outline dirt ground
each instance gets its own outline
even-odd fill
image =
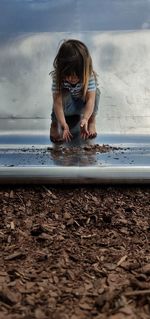
[[[62,186],[38,185],[36,186],[1,186],[0,191],[0,248],[1,252],[0,261],[0,319],[17,319],[21,318],[30,319],[49,319],[102,319],[106,318],[115,319],[146,319],[150,318],[150,186],[106,186],[100,185],[82,186]]]

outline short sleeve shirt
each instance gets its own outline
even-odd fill
[[[62,84],[62,88],[68,90],[73,98],[80,98],[81,96],[82,88],[83,86],[81,82],[76,83],[78,84],[72,85],[70,83],[66,81],[65,80]],[[94,75],[92,75],[89,79],[87,90],[87,92],[94,91],[96,91],[96,86],[97,88],[96,81]],[[53,94],[57,92],[56,82],[55,78],[53,78],[52,87],[52,92]]]

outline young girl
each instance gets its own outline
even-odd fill
[[[53,107],[51,117],[50,139],[54,142],[65,141],[67,142],[71,140],[72,136],[68,123],[67,118],[77,115],[80,116],[81,139],[97,137],[95,119],[98,109],[98,105],[100,96],[100,92],[97,86],[96,74],[93,69],[91,56],[90,55],[88,49],[85,44],[78,40],[71,39],[69,40],[65,40],[60,47],[53,63],[54,69],[51,73],[53,82],[52,84],[53,102]]]

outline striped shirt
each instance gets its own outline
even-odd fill
[[[73,85],[70,83],[66,81],[63,81],[62,86],[62,88],[68,90],[73,98],[80,98],[81,96],[83,85],[81,82],[76,83],[78,84]],[[89,79],[87,90],[87,92],[94,91],[96,91],[96,87],[97,87],[95,79],[96,78],[92,75]],[[52,92],[53,94],[57,92],[56,82],[55,78],[53,78],[52,87]]]

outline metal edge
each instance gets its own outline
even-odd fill
[[[150,166],[137,166],[133,167],[129,166],[123,167],[124,166],[110,167],[77,167],[72,166],[68,167],[6,167],[0,167],[0,184],[13,183],[17,183],[21,184],[24,183],[28,184],[30,183],[35,184],[39,183],[62,184],[79,184],[105,183],[123,183],[128,184],[137,183],[146,184],[150,183]]]

